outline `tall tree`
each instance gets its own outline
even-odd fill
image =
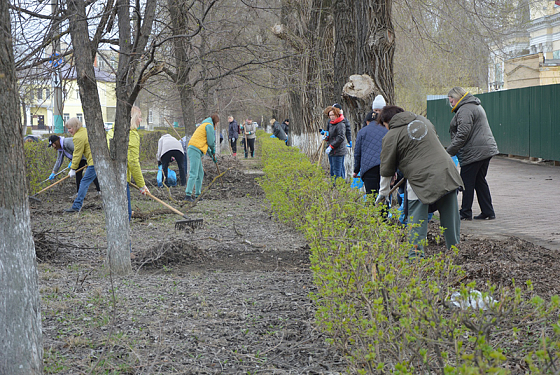
[[[42,374],[42,335],[38,278],[35,256],[35,248],[31,231],[27,189],[25,177],[25,167],[19,103],[16,82],[11,30],[11,23],[8,10],[9,5],[7,0],[0,0],[0,93],[0,107],[0,159],[2,163],[0,170],[0,346],[0,374]]]
[[[130,127],[130,111],[143,85],[150,75],[157,73],[157,67],[148,68],[153,60],[153,50],[147,51],[147,46],[151,33],[155,10],[155,0],[147,0],[141,13],[140,2],[136,2],[132,27],[129,1],[117,0],[115,4],[111,0],[106,3],[96,33],[91,41],[88,32],[88,18],[86,10],[86,2],[82,0],[68,0],[68,12],[71,38],[75,53],[75,62],[81,102],[88,127],[88,134],[93,155],[95,167],[103,193],[102,196],[105,209],[108,251],[107,262],[113,273],[126,274],[131,271],[129,226],[127,209],[126,178],[128,139]],[[114,135],[109,153],[106,139],[93,62],[100,41],[106,27],[110,29],[110,15],[116,13],[118,20],[118,39],[103,40],[108,43],[119,44],[119,58],[116,82],[116,97],[117,101],[114,131]]]

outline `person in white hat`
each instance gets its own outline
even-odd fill
[[[382,109],[386,106],[386,102],[382,95],[377,95],[374,100],[372,104],[372,109],[374,114],[373,116],[374,120],[377,120],[377,116],[381,113]]]

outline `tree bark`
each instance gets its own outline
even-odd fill
[[[0,107],[0,159],[2,163],[0,170],[0,346],[0,374],[41,374],[43,367],[42,331],[35,250],[31,229],[27,187],[25,177],[25,165],[21,127],[20,111],[16,81],[8,1],[0,0],[0,93]]]
[[[375,96],[380,94],[384,97],[388,105],[394,104],[393,60],[395,47],[395,35],[392,23],[392,0],[336,0],[333,7],[334,18],[345,21],[335,21],[335,42],[334,75],[339,78],[334,80],[334,93],[338,97],[337,101],[342,99],[344,85],[349,81],[351,75],[368,75],[373,80],[374,91],[370,94],[370,98],[364,97],[359,100],[372,102]],[[354,118],[349,120],[353,125],[354,135],[361,126],[361,122],[367,113],[354,113],[357,108],[363,108],[369,112],[372,108],[367,108],[362,104],[355,102],[352,96],[347,96],[343,99],[346,105],[344,109],[345,116]]]
[[[127,113],[123,112],[122,105],[117,104],[115,127],[115,134],[111,149],[112,159],[109,154],[94,69],[92,47],[88,33],[88,26],[84,0],[70,0],[68,4],[70,32],[75,52],[74,56],[81,102],[88,128],[88,134],[96,171],[102,191],[102,197],[105,209],[105,216],[108,251],[107,263],[113,273],[123,275],[131,273],[129,227],[126,188],[126,164],[129,126],[130,120],[126,121]],[[122,91],[122,83],[117,82],[117,103],[119,98],[118,93],[119,87]],[[127,112],[130,119],[130,107]],[[119,60],[119,74],[121,69]],[[128,3],[124,7],[128,9]]]

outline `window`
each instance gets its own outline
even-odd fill
[[[40,100],[44,99],[43,98],[43,92],[42,92],[43,90],[42,89],[38,89],[37,92],[37,98]]]
[[[81,113],[77,113],[76,116],[79,121],[83,124],[84,124],[83,121],[83,114]]]
[[[68,113],[64,113],[63,116],[63,120],[65,124],[70,118],[70,114]]]
[[[76,99],[80,100],[78,99],[80,99],[80,94],[79,89],[76,89]]]
[[[148,123],[152,124],[153,122],[153,111],[151,108],[148,112]]]
[[[500,63],[496,63],[495,66],[495,81],[498,82],[503,82],[503,77],[502,64]]]
[[[105,68],[105,63],[103,59],[102,58],[98,58],[98,66],[100,70],[101,70]]]
[[[560,59],[560,50],[556,50],[558,51],[553,51],[553,59]]]
[[[47,88],[45,91],[46,95],[45,97],[46,99],[50,98],[50,89]]]

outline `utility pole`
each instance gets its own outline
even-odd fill
[[[54,128],[53,132],[59,134],[64,133],[64,124],[62,115],[63,107],[62,91],[61,68],[63,61],[61,54],[60,41],[60,24],[58,18],[59,14],[58,9],[58,0],[51,0],[51,8],[53,19],[53,36],[51,61],[53,69],[52,77],[53,95],[53,120]]]

